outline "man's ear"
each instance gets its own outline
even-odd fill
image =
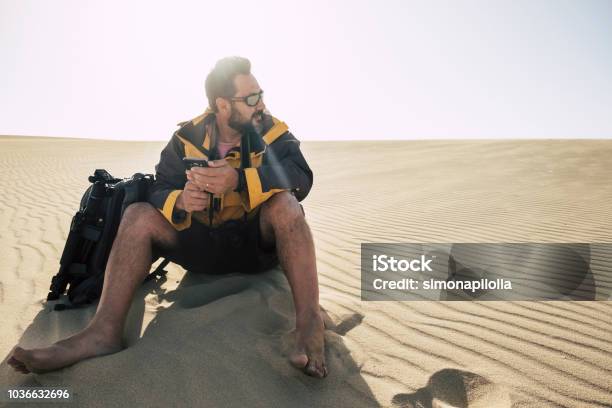
[[[217,107],[218,112],[224,113],[225,114],[229,114],[231,107],[230,109],[230,104],[228,100],[220,97],[215,98],[215,103]]]

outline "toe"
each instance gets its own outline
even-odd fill
[[[308,358],[305,352],[297,352],[293,354],[292,354],[289,359],[291,363],[294,367],[302,369],[306,367],[308,363]]]
[[[13,367],[16,367],[23,364],[12,356],[7,360],[7,364]]]
[[[20,366],[18,367],[14,367],[15,370],[23,374],[27,374],[30,373],[30,369],[29,371],[25,366]]]
[[[18,346],[17,346],[13,349],[13,353],[11,358],[16,360],[23,363],[27,356],[27,351],[24,349]]]
[[[8,364],[16,371],[26,374],[30,372],[27,368],[25,364],[18,360],[13,357],[12,357],[7,360],[7,364]]]
[[[312,376],[318,378],[323,378],[327,376],[327,370],[324,362],[322,362],[315,360],[310,360],[305,368],[305,373],[310,376]]]
[[[11,359],[15,364],[14,366],[17,370],[17,366],[18,366],[27,373],[32,372],[39,372],[34,368],[36,365],[35,363],[37,358],[36,355],[39,351],[37,349],[27,350],[20,347],[16,346],[13,351]]]

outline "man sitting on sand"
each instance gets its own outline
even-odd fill
[[[193,272],[220,273],[234,272],[255,273],[280,263],[292,290],[296,316],[296,349],[290,357],[291,363],[310,375],[323,378],[327,373],[324,355],[324,326],[320,313],[314,242],[299,201],[307,195],[312,185],[312,173],[299,148],[299,143],[284,123],[267,114],[262,97],[263,92],[250,70],[250,61],[236,56],[219,60],[206,79],[206,92],[210,106],[204,114],[182,125],[162,152],[149,203],[134,203],[126,209],[108,260],[103,289],[96,313],[88,326],[79,333],[45,348],[26,350],[16,346],[8,363],[20,372],[42,372],[58,369],[88,358],[118,352],[122,347],[121,338],[126,317],[135,291],[149,273],[152,262],[161,255]],[[207,158],[209,167],[185,171],[183,157]],[[216,197],[210,206],[210,192]]]

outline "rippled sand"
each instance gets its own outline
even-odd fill
[[[333,320],[327,335],[330,375],[324,382],[308,378],[291,368],[285,358],[293,316],[291,296],[281,271],[274,270],[257,277],[231,276],[220,278],[192,277],[177,266],[171,266],[167,283],[144,285],[134,300],[125,333],[127,349],[112,356],[92,359],[54,373],[23,376],[0,364],[0,386],[37,385],[71,388],[78,406],[250,406],[549,407],[607,407],[612,405],[612,302],[361,302],[360,297],[360,243],[369,242],[612,242],[612,141],[451,141],[303,143],[303,150],[315,173],[315,187],[303,204],[316,241],[322,305]],[[0,137],[0,324],[0,351],[5,358],[16,343],[26,347],[46,345],[86,326],[95,308],[50,313],[44,302],[51,276],[55,273],[72,216],[94,168],[105,168],[118,177],[152,170],[165,143]]]

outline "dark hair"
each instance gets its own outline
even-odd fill
[[[217,113],[217,109],[215,101],[219,97],[229,97],[234,96],[235,92],[234,79],[237,75],[241,74],[246,75],[250,74],[251,64],[247,58],[236,56],[224,58],[218,61],[206,78],[205,85],[206,95],[208,99],[210,108]]]

